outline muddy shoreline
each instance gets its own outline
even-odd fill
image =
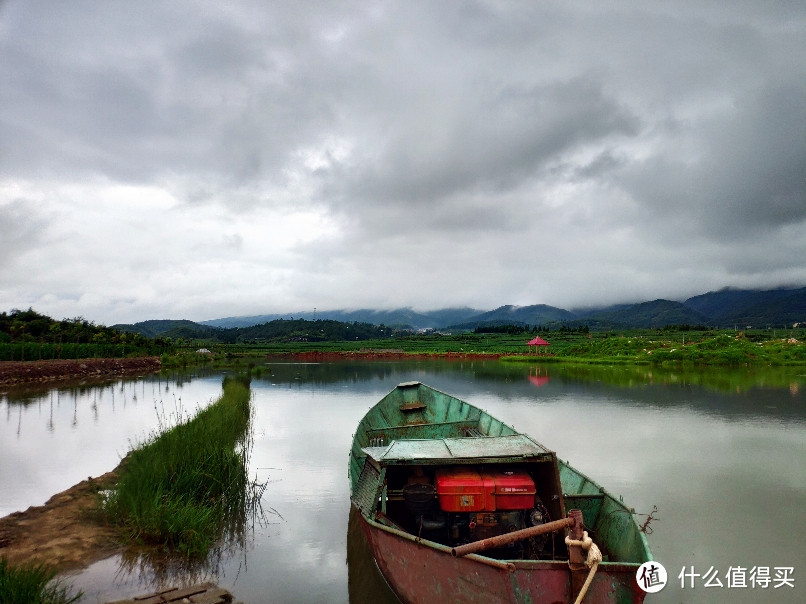
[[[98,510],[99,491],[115,487],[122,464],[113,470],[97,478],[90,477],[53,496],[43,506],[32,506],[0,518],[0,557],[5,557],[12,564],[31,562],[45,563],[61,572],[80,569],[123,550],[114,528],[104,520]],[[162,364],[157,356],[142,358],[58,360],[0,362],[0,389],[7,391],[75,383],[99,382],[115,378],[146,375],[160,370]]]
[[[11,386],[44,383],[65,380],[88,379],[101,379],[114,377],[144,375],[159,371],[162,363],[158,357],[142,357],[136,358],[106,359],[102,358],[61,360],[57,359],[34,361],[6,361],[0,362],[0,386]]]
[[[96,478],[91,477],[53,496],[43,506],[33,506],[0,518],[0,557],[5,557],[10,564],[35,563],[45,563],[61,572],[80,569],[123,550],[114,527],[105,522],[99,511],[99,492],[113,487],[118,480],[122,462],[116,469]]]

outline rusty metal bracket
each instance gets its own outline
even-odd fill
[[[567,518],[550,522],[536,526],[473,542],[452,548],[451,552],[454,557],[461,557],[470,554],[510,544],[522,540],[560,530],[573,527],[578,523],[581,537],[582,527],[582,516],[580,510],[571,510]],[[579,512],[578,517],[574,515],[574,512]]]

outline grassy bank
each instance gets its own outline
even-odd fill
[[[192,556],[203,556],[220,537],[222,532],[233,519],[242,518],[245,512],[248,481],[243,445],[248,432],[251,411],[249,377],[224,378],[222,396],[188,422],[167,429],[130,454],[117,487],[105,500],[104,507],[110,519],[120,525],[125,538],[131,542],[158,545]]]
[[[58,580],[53,580],[57,573],[54,569],[42,564],[26,564],[15,566],[10,565],[5,558],[0,558],[0,604],[68,604],[79,601],[83,593],[71,594],[69,588],[62,586]]]
[[[381,351],[393,351],[411,355],[483,354],[502,355],[512,360],[585,363],[670,365],[681,364],[728,366],[759,364],[778,366],[791,365],[806,365],[806,329],[759,329],[742,332],[731,330],[669,330],[632,329],[628,330],[584,333],[568,331],[539,333],[551,344],[537,356],[525,343],[535,334],[518,334],[492,333],[422,334],[376,340],[329,342],[306,342],[302,341],[228,345],[206,344],[214,354],[203,357],[203,361],[216,363],[221,360],[296,353],[325,352],[371,353]],[[184,362],[192,361],[193,355],[185,355]]]
[[[553,355],[542,359],[546,362],[556,361],[584,363],[631,364],[643,364],[659,366],[688,365],[737,366],[744,365],[768,365],[773,366],[806,365],[806,343],[796,338],[772,338],[747,335],[743,333],[726,333],[686,334],[675,337],[653,334],[632,333],[627,335],[613,335],[606,337],[581,339],[556,351]],[[533,362],[536,357],[528,355],[515,355],[504,360],[512,362],[523,361]]]

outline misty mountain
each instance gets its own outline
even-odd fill
[[[712,324],[720,326],[747,325],[762,327],[769,325],[790,325],[796,322],[806,321],[806,287],[798,289],[744,290],[728,288],[690,298],[684,302],[685,305],[710,317]]]
[[[213,336],[216,330],[210,327],[188,320],[148,320],[134,324],[117,324],[110,327],[123,332],[134,333],[138,333],[150,338],[162,337],[185,338],[204,338]]]
[[[408,307],[389,310],[359,309],[355,310],[306,311],[291,313],[222,318],[200,322],[201,325],[224,328],[247,327],[265,323],[279,319],[330,320],[350,322],[368,323],[402,329],[420,329],[435,328],[461,322],[482,312],[476,309],[468,308],[451,308],[425,312],[417,312]]]
[[[678,325],[682,324],[695,325],[706,325],[710,323],[709,317],[702,313],[679,302],[659,299],[625,307],[621,306],[615,309],[595,312],[578,321],[579,323],[588,325],[592,328],[615,328],[620,327],[643,328],[659,328],[669,325]]]
[[[572,321],[576,318],[575,314],[567,310],[546,305],[538,304],[539,305],[520,306],[508,305],[502,306],[494,310],[477,314],[467,318],[463,322],[450,324],[447,326],[456,329],[473,329],[477,327],[494,326],[511,324],[516,325],[546,325]]]
[[[198,322],[198,325],[219,328],[235,328],[246,327],[261,324],[280,319],[289,319],[293,317],[303,318],[304,313],[294,314],[271,314],[247,316],[242,316],[228,317]]]
[[[364,309],[356,310],[316,311],[223,318],[197,323],[184,320],[151,320],[131,325],[114,325],[116,329],[140,333],[149,337],[199,338],[224,336],[221,331],[241,329],[278,320],[322,320],[379,325],[395,329],[421,329],[472,330],[478,327],[508,325],[539,325],[551,328],[587,326],[594,330],[621,328],[659,328],[668,325],[706,325],[715,327],[752,326],[789,326],[797,322],[806,322],[806,287],[798,289],[752,290],[725,289],[696,296],[680,302],[662,299],[634,304],[621,304],[600,308],[576,309],[572,311],[541,304],[524,306],[506,305],[490,311],[482,311],[470,308],[450,308],[418,313],[410,308],[387,310]]]

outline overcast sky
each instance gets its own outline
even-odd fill
[[[227,316],[332,309],[471,306],[479,309],[543,303],[565,308],[663,298],[678,300],[727,286],[766,287],[806,285],[806,3],[708,0],[661,2],[476,1],[242,2],[0,0],[0,311],[30,307],[55,318],[83,316],[102,325],[159,318],[203,320]]]

